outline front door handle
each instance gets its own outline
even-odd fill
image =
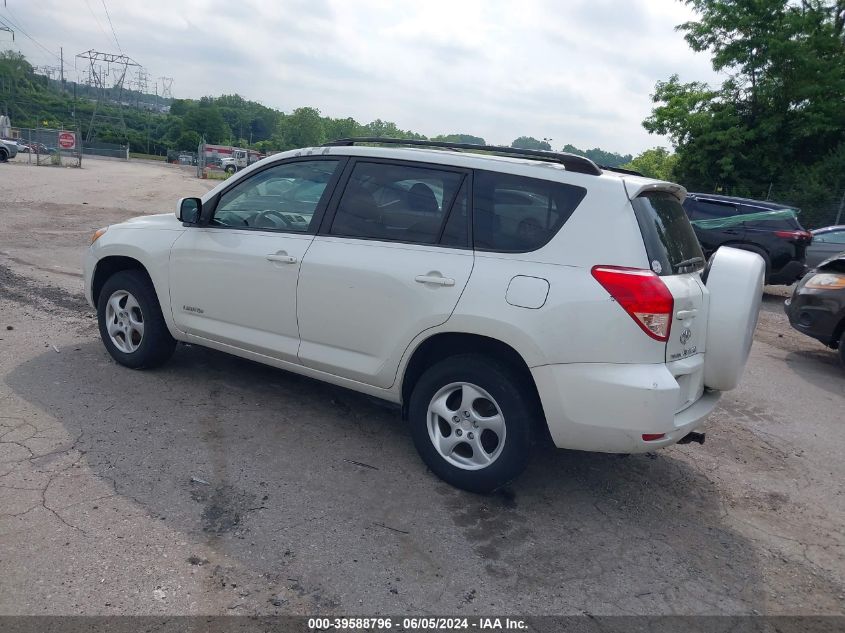
[[[280,263],[289,264],[293,264],[298,261],[296,257],[285,255],[287,254],[278,253],[276,254],[268,254],[265,258],[269,261]]]
[[[441,276],[425,275],[420,275],[415,277],[415,281],[419,283],[428,284],[434,284],[444,286],[455,286],[455,280],[451,278],[446,278]]]

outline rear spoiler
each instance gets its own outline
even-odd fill
[[[666,192],[676,197],[682,204],[687,195],[687,190],[680,185],[674,183],[663,181],[655,181],[650,179],[633,177],[624,177],[623,182],[627,195],[631,200],[645,193],[654,192]]]

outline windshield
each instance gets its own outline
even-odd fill
[[[703,267],[705,261],[700,245],[682,205],[673,195],[666,192],[649,192],[638,197],[632,202],[647,252],[651,269],[659,275],[671,275],[694,271]]]

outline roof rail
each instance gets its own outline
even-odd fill
[[[339,139],[323,144],[324,147],[335,146],[351,146],[364,143],[391,145],[400,145],[441,148],[455,150],[466,150],[488,152],[505,155],[525,157],[562,164],[569,171],[591,175],[602,175],[602,170],[594,162],[587,158],[573,154],[565,153],[498,146],[423,140],[417,139],[404,139],[373,137],[354,137]]]
[[[642,177],[645,175],[640,172],[635,170],[618,167],[612,167],[604,165],[598,165],[603,170],[627,175],[638,176]]]

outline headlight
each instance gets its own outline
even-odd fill
[[[108,228],[109,227],[103,227],[105,228],[98,229],[92,236],[90,242],[92,245],[103,235],[107,232]]]
[[[819,273],[812,276],[804,286],[808,288],[819,289],[838,289],[845,288],[845,274],[827,273]]]

